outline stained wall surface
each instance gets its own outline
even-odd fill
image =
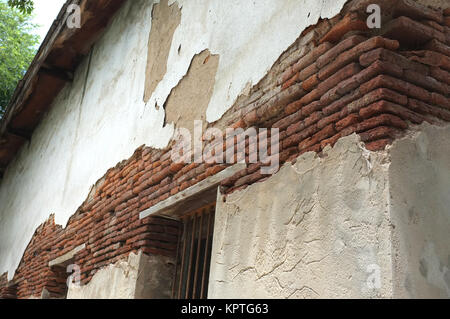
[[[202,0],[194,1],[163,1],[160,5],[175,5],[181,8],[181,20],[173,35],[173,39],[167,57],[167,70],[152,94],[147,92],[148,103],[144,102],[149,37],[152,24],[153,1],[137,0],[127,2],[110,24],[104,35],[95,45],[90,54],[77,69],[73,83],[68,84],[56,98],[51,109],[34,133],[31,141],[22,148],[6,172],[0,187],[0,273],[7,272],[10,280],[36,228],[54,212],[57,224],[64,225],[88,196],[90,189],[109,169],[130,156],[142,144],[162,149],[167,145],[173,133],[173,125],[165,122],[165,112],[163,106],[171,92],[187,73],[193,57],[207,49],[213,54],[220,56],[212,95],[205,116],[208,121],[218,120],[234,102],[242,90],[261,79],[280,55],[290,46],[306,27],[317,22],[320,17],[332,17],[340,11],[346,0],[304,0],[243,2],[239,1],[231,2]],[[248,16],[241,12],[252,12]]]

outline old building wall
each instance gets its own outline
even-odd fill
[[[145,69],[148,36],[151,24],[151,1],[131,1],[122,8],[104,36],[96,43],[91,53],[77,69],[73,83],[68,84],[56,98],[50,111],[35,131],[29,144],[24,146],[9,167],[0,187],[0,272],[8,271],[11,279],[36,228],[47,219],[50,214],[54,213],[56,222],[65,226],[70,216],[74,214],[89,194],[89,190],[104,174],[111,167],[131,155],[138,146],[145,143],[161,147],[167,143],[171,135],[171,128],[162,128],[164,113],[150,108],[139,126],[138,122],[145,108],[142,100],[145,77],[143,70]]]
[[[187,72],[193,57],[206,49],[221,56],[212,99],[206,117],[216,120],[230,107],[246,85],[259,81],[283,51],[289,47],[306,27],[317,22],[319,17],[331,17],[339,12],[345,0],[335,1],[327,0],[302,2],[301,6],[295,1],[269,1],[228,4],[222,1],[163,1],[161,5],[173,5],[181,7],[181,24],[175,31],[168,56],[167,71],[148,102],[144,104],[144,90],[149,38],[151,28],[153,1],[140,0],[128,2],[118,13],[103,36],[95,45],[91,53],[78,68],[73,83],[67,85],[54,101],[53,106],[33,135],[31,141],[23,147],[6,172],[0,188],[0,273],[7,271],[10,280],[35,229],[53,212],[57,223],[65,226],[70,216],[74,214],[88,196],[90,189],[108,170],[119,162],[130,157],[139,146],[144,145],[159,148],[166,147],[173,133],[173,125],[164,126],[165,113],[162,107],[173,89]],[[246,10],[252,13],[251,17],[241,14]]]
[[[224,76],[221,65],[230,59],[235,44],[225,50],[203,49],[204,38],[199,37],[199,47],[191,40],[187,55],[174,39],[168,58],[167,76],[160,80],[147,105],[143,105],[146,60],[141,56],[135,59],[127,50],[137,35],[131,35],[131,30],[137,31],[140,39],[138,53],[146,52],[152,37],[125,25],[144,13],[151,14],[150,6],[140,11],[129,4],[123,8],[105,35],[82,66],[73,85],[78,85],[81,96],[68,90],[68,102],[78,98],[82,107],[72,110],[77,116],[67,116],[68,125],[78,125],[72,136],[65,136],[63,126],[54,132],[47,119],[57,120],[58,111],[51,111],[38,130],[34,139],[43,131],[49,147],[58,157],[46,158],[47,152],[23,152],[24,164],[37,163],[42,172],[33,173],[37,166],[27,166],[21,181],[30,189],[22,193],[15,181],[16,193],[9,199],[2,236],[6,238],[7,264],[22,253],[12,241],[32,207],[37,216],[47,214],[48,207],[56,211],[56,222],[64,215],[46,203],[38,205],[31,199],[41,199],[40,192],[49,192],[40,182],[53,180],[41,174],[61,178],[65,186],[44,198],[53,203],[60,202],[64,210],[70,210],[70,200],[64,201],[60,198],[64,193],[75,202],[80,197],[64,229],[51,219],[35,232],[14,274],[18,297],[41,296],[42,290],[55,285],[54,278],[46,278],[45,274],[52,274],[49,263],[84,245],[73,257],[75,263],[81,267],[81,283],[88,287],[94,278],[109,266],[128,259],[130,254],[142,251],[150,256],[159,255],[174,257],[179,223],[153,216],[140,219],[140,213],[193,188],[209,177],[218,177],[228,166],[221,163],[174,163],[171,158],[171,144],[161,146],[166,137],[169,142],[173,128],[170,124],[162,129],[168,111],[175,110],[181,114],[171,114],[173,120],[184,117],[182,109],[191,110],[180,103],[187,97],[195,101],[186,87],[199,86],[194,74],[208,83],[201,100],[209,111],[224,87],[215,84]],[[448,102],[450,79],[450,30],[447,24],[450,12],[420,7],[413,1],[384,1],[386,12],[381,30],[368,30],[366,23],[367,14],[364,1],[354,0],[335,16],[305,30],[296,30],[296,40],[280,55],[258,83],[248,84],[234,104],[217,122],[209,123],[208,127],[279,128],[279,159],[279,164],[288,167],[302,154],[311,151],[321,154],[341,138],[357,132],[368,151],[380,151],[412,130],[421,130],[415,124],[428,122],[438,126],[450,121],[450,106]],[[259,170],[263,164],[251,163],[220,182],[222,193],[228,195],[272,178]],[[356,227],[372,228],[359,243],[371,242],[377,255],[390,256],[385,242],[376,243],[376,235],[385,238],[384,215],[378,212],[380,226],[369,224],[362,218]],[[186,12],[205,13],[190,2],[183,6],[180,25],[173,34],[176,40],[181,29],[191,36],[199,25],[182,29]],[[136,149],[131,157],[94,177],[106,160],[114,161],[144,142],[145,137],[154,141]],[[286,21],[292,17],[284,11],[288,7],[275,9],[274,21]],[[236,58],[231,61],[239,65],[239,69],[231,72],[240,76],[254,77]],[[310,289],[301,285],[283,296],[302,296]],[[281,33],[279,28],[247,38],[260,44],[259,36],[271,38],[271,32]],[[370,188],[360,191],[369,197],[384,190],[380,182],[379,189]],[[363,296],[389,296],[389,290],[375,293],[365,291]],[[134,86],[128,91],[124,91],[121,82],[124,77]],[[357,288],[344,286],[347,295],[356,295]],[[216,67],[214,89],[208,104],[211,82]],[[241,58],[257,60],[244,49]],[[69,156],[59,144],[74,147]],[[256,54],[263,61],[267,56],[256,49],[250,52]],[[385,202],[374,199],[369,204],[376,208]],[[342,212],[344,219],[351,209],[359,209],[356,202],[353,207]],[[15,170],[10,170],[9,181],[14,180]],[[11,194],[4,188],[2,200]],[[238,16],[235,21],[254,21]],[[329,248],[334,236],[325,239]],[[382,170],[376,180],[386,178]],[[130,68],[121,70],[125,63],[130,63]],[[266,50],[267,46],[257,44],[260,50]],[[88,185],[96,183],[90,194]],[[329,227],[330,221],[325,220],[323,227]],[[56,142],[49,137],[53,135],[59,137]],[[87,178],[87,172],[92,173],[92,181]],[[360,253],[354,246],[351,254]],[[314,254],[320,255],[324,251],[317,249]],[[162,1],[160,5],[177,5]],[[339,167],[346,167],[344,163],[335,163]],[[172,60],[179,53],[180,61]],[[202,49],[198,55],[193,47]],[[117,49],[109,53],[110,45]],[[371,252],[363,257],[370,260]],[[69,141],[61,142],[61,135]],[[69,192],[75,185],[77,192]],[[126,34],[117,40],[117,34]],[[357,281],[364,276],[359,272]],[[258,197],[268,196],[262,192]]]

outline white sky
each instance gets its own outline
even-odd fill
[[[40,41],[42,42],[50,28],[52,24],[66,0],[34,0],[34,6],[35,8],[33,12],[35,16],[33,20],[34,23],[41,26],[35,32],[41,37]]]

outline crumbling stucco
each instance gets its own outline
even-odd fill
[[[129,259],[119,261],[116,263],[101,269],[95,274],[89,284],[82,286],[77,286],[72,283],[69,287],[67,298],[70,299],[133,299],[135,295],[136,282],[138,277],[139,266],[142,253],[137,254],[131,253],[128,258]]]
[[[165,106],[166,114],[166,121],[170,123],[174,122],[176,127],[185,128],[189,130],[194,137],[194,121],[200,121],[204,124],[203,129],[206,125],[206,111],[214,89],[215,78],[219,61],[218,55],[211,55],[209,51],[205,50],[193,58],[191,65],[186,75],[173,90],[170,95]]]
[[[144,90],[147,46],[151,23],[152,2],[145,0],[134,0],[126,3],[114,18],[105,33],[94,45],[91,58],[87,57],[76,70],[73,82],[68,84],[55,99],[51,109],[34,132],[31,141],[22,148],[7,169],[0,188],[0,273],[8,271],[8,278],[11,280],[26,248],[38,226],[46,220],[51,213],[55,214],[56,223],[65,226],[68,220],[77,210],[87,197],[92,186],[112,167],[124,159],[129,158],[138,147],[144,144],[158,148],[166,147],[173,133],[173,127],[169,125],[164,126],[164,110],[146,109],[142,98]]]
[[[147,104],[143,100],[145,89],[149,36],[152,25],[152,8],[159,1],[135,0],[126,2],[112,20],[104,34],[95,44],[89,57],[82,61],[75,73],[73,82],[68,84],[55,99],[49,112],[34,132],[31,141],[21,149],[6,171],[0,188],[0,273],[8,271],[8,279],[12,279],[22,256],[35,230],[51,213],[55,214],[57,223],[65,225],[87,197],[91,188],[109,169],[130,156],[142,144],[162,149],[167,146],[174,132],[173,125],[165,125],[165,111],[162,107],[172,91],[187,73],[193,57],[206,49],[220,56],[213,92],[206,113],[207,121],[213,121],[219,119],[248,85],[259,81],[279,57],[297,38],[306,27],[317,22],[319,17],[332,17],[339,13],[346,0],[335,0],[241,1],[233,2],[217,0],[169,1],[168,5],[181,9],[181,20],[173,35],[166,65],[168,70],[156,87]],[[165,54],[161,48],[161,57]]]
[[[300,1],[296,0],[276,1],[269,0],[249,1],[171,0],[169,4],[177,3],[182,12],[181,22],[174,34],[167,64],[170,68],[155,90],[148,103],[150,107],[163,105],[172,90],[185,75],[194,56],[208,48],[211,53],[220,56],[214,91],[207,109],[206,116],[208,122],[217,121],[233,104],[237,98],[249,85],[258,83],[283,52],[296,40],[303,30],[317,22],[319,18],[330,18],[336,15],[342,8],[346,0],[312,0]]]
[[[172,40],[173,35],[181,20],[181,11],[176,4],[168,5],[168,0],[163,0],[158,4],[154,4],[152,15],[152,27],[150,33],[148,44],[148,49],[146,73],[144,97],[144,101],[147,102],[157,85],[164,76],[167,70],[167,61]]]

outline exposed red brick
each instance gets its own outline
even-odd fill
[[[363,31],[368,30],[367,24],[364,19],[359,17],[358,13],[354,12],[349,13],[326,34],[320,41],[320,43],[331,42],[335,43],[339,41],[345,34],[351,31]]]
[[[319,80],[316,73],[302,83],[303,90],[310,91],[319,84]]]
[[[447,56],[443,54],[437,52],[426,50],[422,50],[420,51],[415,51],[409,52],[409,58],[410,60],[420,62],[420,63],[436,67],[440,67],[447,70],[448,71],[450,71],[450,57]]]
[[[309,93],[301,98],[299,102],[300,104],[305,105],[306,105],[320,98],[320,92],[317,90],[319,89],[314,89]]]
[[[388,46],[392,46],[392,41],[385,39],[381,37],[373,37],[359,44],[351,49],[340,54],[335,60],[335,61],[329,64],[320,70],[318,75],[320,80],[324,80],[329,77],[343,67],[348,64],[352,62],[357,62],[362,54],[373,49]]]
[[[293,75],[293,76],[283,83],[282,88],[282,90],[284,90],[288,88],[294,84],[299,81],[299,72],[298,72]]]
[[[300,100],[298,101],[293,102],[286,106],[285,111],[286,114],[292,114],[296,112],[302,107],[303,104]]]
[[[297,122],[293,124],[292,124],[288,127],[286,131],[287,135],[288,136],[289,136],[305,128],[305,124],[302,122]]]
[[[353,101],[361,97],[359,90],[355,90],[355,91],[344,96],[335,101],[331,104],[328,106],[323,108],[322,111],[325,116],[335,113],[342,110],[344,107]]]
[[[340,112],[336,113],[335,113],[327,117],[323,118],[319,121],[317,123],[317,127],[320,129],[322,129],[328,125],[332,123],[336,123],[341,117]],[[323,116],[321,112],[320,111],[321,117]]]
[[[429,26],[424,25],[409,18],[404,16],[401,16],[391,21],[385,26],[383,28],[383,35],[386,37],[397,40],[401,43],[410,46],[419,46],[424,44],[433,39],[436,39],[443,43],[447,42],[444,34],[440,32]]]
[[[316,101],[304,106],[301,110],[302,119],[322,109],[322,104],[319,102],[321,101]]]
[[[394,12],[393,13],[394,17],[402,16],[406,16],[411,18],[415,20],[430,20],[434,21],[438,23],[442,23],[443,19],[443,12],[428,7],[419,3],[411,1],[396,1],[394,8]]]
[[[450,27],[450,16],[449,18],[448,16],[444,18],[444,24],[448,27]]]
[[[338,140],[342,137],[341,133],[337,133],[337,134],[327,139],[322,140],[320,144],[321,145],[321,149],[323,149],[328,145],[330,145],[332,147],[335,145]]]
[[[304,120],[305,127],[308,127],[316,123],[323,118],[323,114],[321,111],[317,111],[313,113]]]
[[[371,151],[377,151],[384,150],[386,146],[392,143],[392,139],[382,139],[374,141],[367,143],[366,142],[365,148]]]
[[[380,126],[365,132],[360,133],[361,139],[364,142],[368,142],[377,140],[382,139],[391,138],[391,139],[395,137],[395,136],[398,132],[396,129],[389,127],[384,126]]]
[[[338,94],[343,95],[357,88],[361,85],[380,74],[384,74],[401,77],[404,72],[396,65],[381,61],[376,61],[365,69],[357,74],[346,80],[339,83],[336,88]]]
[[[239,128],[243,128],[246,127],[246,124],[244,120],[242,119],[239,120],[231,125],[231,127],[235,129]]]
[[[298,121],[302,119],[302,114],[301,110],[298,110],[298,111],[283,118],[272,125],[273,128],[278,128],[281,130],[283,130],[293,123]],[[288,105],[287,109],[289,107]]]
[[[258,120],[257,112],[255,109],[244,116],[244,120],[247,126],[251,126],[255,124]]]
[[[433,92],[431,95],[431,103],[442,108],[444,108],[448,110],[450,110],[450,99],[440,94],[436,93]]]
[[[336,134],[336,131],[332,122],[331,124],[330,124],[322,129],[314,135],[313,135],[311,139],[314,145],[315,144],[319,143],[323,140],[327,138],[331,137]]]
[[[357,131],[359,132],[368,130],[374,128],[378,126],[386,126],[398,128],[404,130],[408,128],[408,124],[398,116],[390,114],[382,114],[377,116],[369,118],[365,120],[357,125]]]
[[[385,113],[389,113],[394,114],[404,119],[412,122],[418,124],[423,123],[424,119],[421,115],[417,114],[402,106],[391,102],[385,101],[379,101],[372,104],[367,107],[360,110],[359,115],[364,118],[369,118],[375,115]]]
[[[311,137],[307,137],[309,138],[302,140],[302,142],[300,142],[298,146],[298,149],[301,153],[301,151],[306,150],[306,149],[314,144],[312,141]]]
[[[280,77],[277,82],[279,86],[284,83],[294,76],[294,75],[310,65],[320,56],[333,46],[329,43],[324,43],[313,50],[301,58],[295,63],[284,71]]]
[[[405,70],[404,72],[405,78],[409,80],[408,81],[431,91],[439,92],[447,96],[450,92],[450,88],[449,86],[438,81],[432,77],[424,75],[420,73],[413,71],[409,70]]]
[[[380,75],[375,78],[364,84],[360,86],[360,91],[364,94],[378,88],[388,88],[405,94],[408,96],[419,99],[426,102],[431,100],[431,94],[427,91],[417,86],[396,78],[386,75]]]
[[[415,71],[425,75],[426,75],[430,72],[427,67],[419,63],[414,62],[408,59],[401,55],[386,49],[382,48],[377,48],[366,53],[360,56],[359,61],[362,66],[367,66],[378,60],[386,61],[392,65],[397,66],[397,68]]]
[[[434,78],[448,85],[450,85],[450,73],[443,70],[438,67],[431,67],[430,70],[430,75]]]
[[[445,27],[439,24],[434,21],[429,20],[425,20],[420,22],[427,25],[435,29],[440,32],[444,33],[445,31]]]
[[[340,131],[345,128],[351,125],[353,125],[361,121],[361,116],[360,118],[359,114],[353,113],[351,114],[350,114],[335,124],[335,127],[337,131]]]
[[[362,42],[367,40],[367,38],[363,36],[359,35],[355,35],[342,40],[341,42],[330,49],[328,51],[318,58],[316,63],[318,68],[320,69],[324,67],[326,65],[332,62],[338,55],[347,50]]]
[[[323,43],[302,58],[296,63],[294,64],[293,69],[294,73],[299,72],[306,68],[315,62],[317,59],[319,57],[327,51],[332,48],[333,45],[329,43]]]
[[[319,84],[318,89],[321,94],[323,94],[328,91],[335,87],[337,85],[342,81],[361,71],[361,68],[358,63],[352,63],[341,69],[341,70],[325,80]]]
[[[318,67],[317,69],[316,63],[314,63],[312,64],[301,71],[300,70],[299,75],[298,77],[299,81],[303,81],[307,79],[309,77],[317,73],[318,71]]]

